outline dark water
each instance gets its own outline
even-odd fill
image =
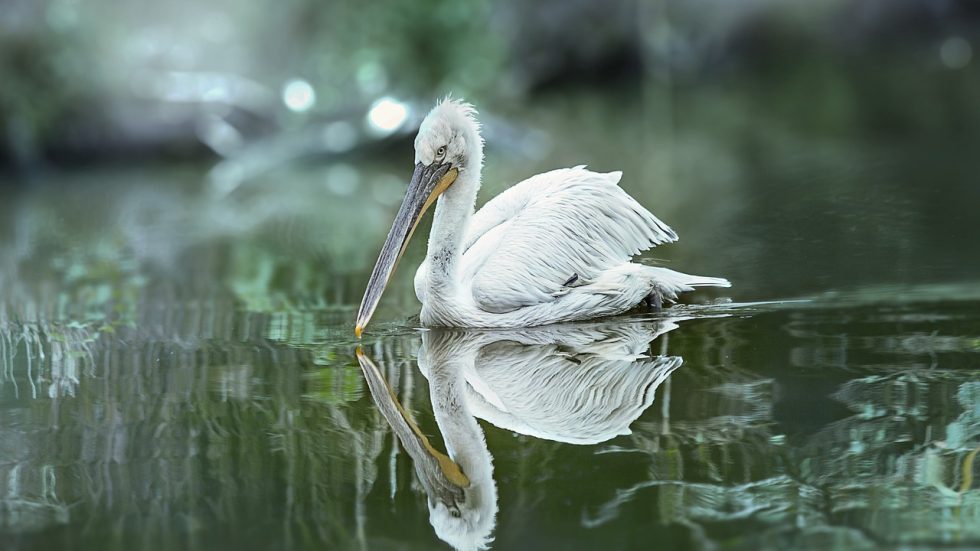
[[[292,167],[259,176],[225,197],[210,193],[206,171],[194,166],[97,169],[45,176],[5,193],[0,211],[0,539],[2,549],[216,549],[411,548],[488,543],[495,548],[595,548],[858,549],[980,545],[980,257],[976,243],[977,159],[962,136],[836,133],[832,140],[742,107],[718,116],[718,98],[676,96],[668,106],[654,97],[641,118],[623,108],[621,100],[558,99],[526,122],[557,138],[536,157],[491,148],[483,199],[518,178],[554,166],[589,162],[598,170],[626,168],[623,186],[679,231],[681,242],[648,255],[681,270],[730,277],[734,288],[662,312],[518,333],[419,331],[410,281],[425,241],[414,243],[363,342],[352,336],[354,308],[411,168],[410,142],[394,160]],[[435,460],[448,450],[466,481]],[[669,131],[660,129],[661,106],[675,114]],[[566,132],[582,123],[604,139]]]

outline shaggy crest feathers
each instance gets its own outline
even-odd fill
[[[478,134],[482,131],[482,126],[477,118],[478,112],[474,106],[462,99],[454,99],[451,94],[446,96],[435,105],[426,118],[426,120],[435,119],[441,119],[450,122],[458,123],[458,127],[470,127]]]
[[[473,171],[477,174],[482,167],[484,142],[481,133],[481,126],[477,118],[478,113],[472,105],[462,100],[447,96],[436,104],[422,122],[415,141],[416,161],[428,164],[433,160],[436,151],[442,146],[446,146],[445,161],[451,163],[462,172]]]
[[[421,130],[430,129],[437,129],[447,133],[458,130],[462,130],[467,134],[467,138],[475,138],[482,148],[484,141],[482,134],[482,125],[477,118],[478,112],[473,105],[461,99],[454,99],[451,95],[447,95],[433,107],[423,121]]]

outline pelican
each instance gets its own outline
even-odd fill
[[[422,305],[420,319],[424,326],[503,328],[527,327],[622,314],[644,302],[659,308],[663,300],[674,301],[678,293],[704,286],[727,287],[731,284],[723,278],[697,276],[631,262],[633,256],[656,245],[676,241],[676,233],[618,186],[622,172],[597,173],[580,166],[538,174],[511,187],[474,213],[474,205],[481,182],[483,144],[476,109],[464,101],[445,98],[425,117],[415,140],[415,168],[409,187],[374,267],[357,315],[355,333],[359,337],[374,313],[383,292],[422,215],[436,203],[426,256],[415,276],[415,292]]]
[[[566,324],[520,330],[486,331],[439,329],[424,332],[418,354],[418,368],[428,380],[433,415],[449,454],[437,450],[410,417],[376,365],[358,348],[357,356],[372,397],[413,462],[420,482],[428,496],[429,520],[439,537],[457,549],[484,549],[490,542],[498,510],[492,458],[477,417],[503,429],[544,439],[582,445],[597,444],[630,432],[630,424],[652,405],[657,388],[684,362],[679,356],[650,356],[650,342],[676,327],[676,319],[650,322]]]

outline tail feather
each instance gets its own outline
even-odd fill
[[[692,291],[698,287],[730,287],[731,283],[726,279],[722,278],[687,274],[660,267],[645,267],[651,279],[654,291],[658,292],[666,299],[675,300],[678,294],[682,292]]]

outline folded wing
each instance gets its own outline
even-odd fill
[[[464,280],[471,281],[474,300],[486,312],[500,313],[555,300],[566,285],[585,285],[604,271],[629,261],[633,255],[662,243],[676,241],[677,235],[672,230],[619,187],[621,172],[595,173],[580,166],[537,175],[514,186],[492,200],[474,215],[464,243],[464,252],[461,264]]]

